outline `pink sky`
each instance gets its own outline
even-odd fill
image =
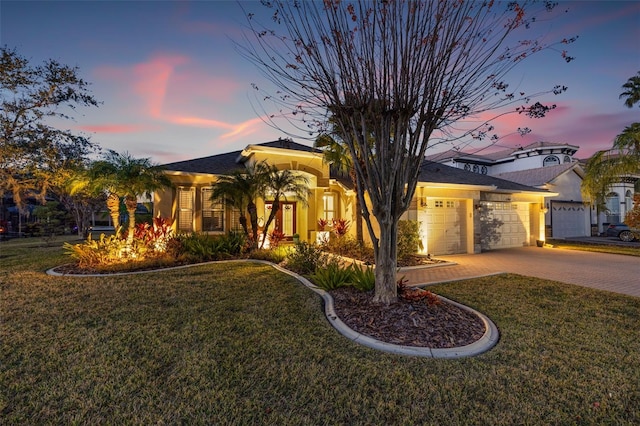
[[[3,0],[0,4],[0,41],[36,63],[51,58],[80,68],[82,76],[92,84],[93,95],[104,103],[97,109],[76,111],[73,122],[64,123],[67,127],[84,132],[105,149],[124,151],[162,163],[206,156],[243,148],[248,144],[272,140],[288,135],[265,124],[261,116],[264,106],[250,84],[267,85],[259,71],[233,48],[233,40],[241,41],[243,14],[239,6],[231,1],[129,2],[21,1]],[[558,52],[548,52],[516,69],[510,77],[529,92],[542,91],[558,83],[570,87],[565,94],[540,99],[544,103],[555,103],[559,106],[543,120],[532,120],[520,115],[505,116],[495,122],[496,131],[502,136],[496,148],[513,147],[539,141],[567,143],[579,146],[578,157],[585,158],[597,150],[610,147],[614,137],[630,124],[640,120],[640,108],[628,109],[618,97],[626,80],[640,69],[640,2],[611,1],[561,2],[560,7],[571,11],[548,25],[547,38],[579,36],[578,42],[566,47],[576,60],[568,64],[560,60]],[[519,127],[531,127],[533,132],[523,137],[512,133]],[[257,2],[242,2],[249,10],[258,7]],[[479,149],[487,145],[481,142],[467,148]],[[296,137],[300,143],[312,143]],[[294,130],[282,122],[284,129]]]

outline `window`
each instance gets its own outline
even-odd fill
[[[619,198],[618,194],[614,192],[610,192],[606,197],[606,206],[607,212],[606,221],[609,223],[620,223],[620,207]]]
[[[336,216],[336,209],[335,194],[331,193],[325,193],[323,196],[323,203],[324,219],[330,223]]]
[[[566,163],[571,163],[571,157],[569,156],[564,156],[563,162]]]
[[[434,204],[436,208],[440,208],[444,207],[444,204],[442,200],[435,200]]]
[[[179,187],[177,195],[178,201],[178,230],[190,232],[193,231],[193,223],[194,197],[195,192],[194,188]]]
[[[550,156],[545,157],[543,161],[543,167],[551,166],[560,164],[560,160],[557,156],[553,155],[548,155]]]
[[[224,232],[224,201],[221,199],[216,199],[214,200],[211,198],[213,189],[211,187],[202,188],[202,231],[209,232]]]
[[[625,194],[625,215],[630,211],[633,209],[633,195],[632,191],[628,190],[627,190]]]
[[[242,225],[241,227],[240,221],[241,213],[239,209],[235,208],[233,208],[230,213],[229,222],[230,226],[230,230],[237,232],[242,232],[243,230]]]
[[[471,165],[467,163],[464,166],[464,170],[467,171],[471,171]]]

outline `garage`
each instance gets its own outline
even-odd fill
[[[588,236],[590,235],[590,227],[589,210],[582,202],[559,202],[555,200],[551,202],[551,216],[552,238],[558,238]]]
[[[481,246],[485,250],[520,247],[529,245],[530,224],[529,219],[529,203],[501,202],[482,202],[480,215],[481,227]]]
[[[426,234],[426,250],[429,254],[438,255],[467,253],[467,228],[465,200],[437,199],[426,198],[426,205],[419,212],[418,220],[423,223],[423,234]]]

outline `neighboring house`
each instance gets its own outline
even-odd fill
[[[589,236],[599,231],[592,229],[592,224],[596,223],[594,207],[586,200],[582,199],[581,186],[585,171],[574,156],[579,147],[573,145],[547,142],[537,142],[524,147],[508,149],[486,154],[468,154],[456,151],[449,151],[430,156],[428,159],[480,174],[490,175],[522,184],[552,191],[559,196],[551,198],[547,197],[544,201],[546,237],[559,238],[582,236]]]
[[[558,197],[546,198],[544,202],[546,213],[545,218],[546,236],[552,238],[561,238],[581,236],[588,236],[592,235],[591,222],[591,211],[593,207],[588,203],[583,202],[581,192],[581,184],[584,177],[584,170],[576,161],[562,164],[519,171],[500,173],[497,177],[542,189],[546,189],[558,193]]]
[[[158,191],[154,195],[154,214],[172,218],[177,231],[220,233],[240,229],[238,221],[239,213],[218,201],[210,201],[210,195],[217,176],[244,169],[246,164],[264,160],[280,169],[291,169],[307,177],[311,193],[306,203],[291,197],[284,202],[276,225],[289,238],[297,232],[302,240],[315,241],[319,231],[317,223],[319,218],[332,219],[344,218],[355,224],[355,192],[349,179],[336,175],[324,161],[322,153],[316,149],[287,140],[280,140],[247,146],[244,150],[163,165],[167,174],[174,184],[173,188]],[[476,253],[482,250],[533,245],[544,238],[544,200],[558,193],[486,175],[482,175],[428,161],[423,164],[413,202],[403,219],[420,221],[423,252],[433,254]],[[259,225],[266,220],[271,204],[269,198],[258,201]],[[353,225],[349,232],[356,234]]]

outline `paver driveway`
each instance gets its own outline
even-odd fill
[[[640,297],[640,257],[552,248],[524,247],[521,248],[498,250],[472,255],[457,255],[437,256],[437,258],[457,263],[455,265],[441,266],[407,270],[400,272],[412,284],[427,284],[450,281],[506,272],[552,280]]]

